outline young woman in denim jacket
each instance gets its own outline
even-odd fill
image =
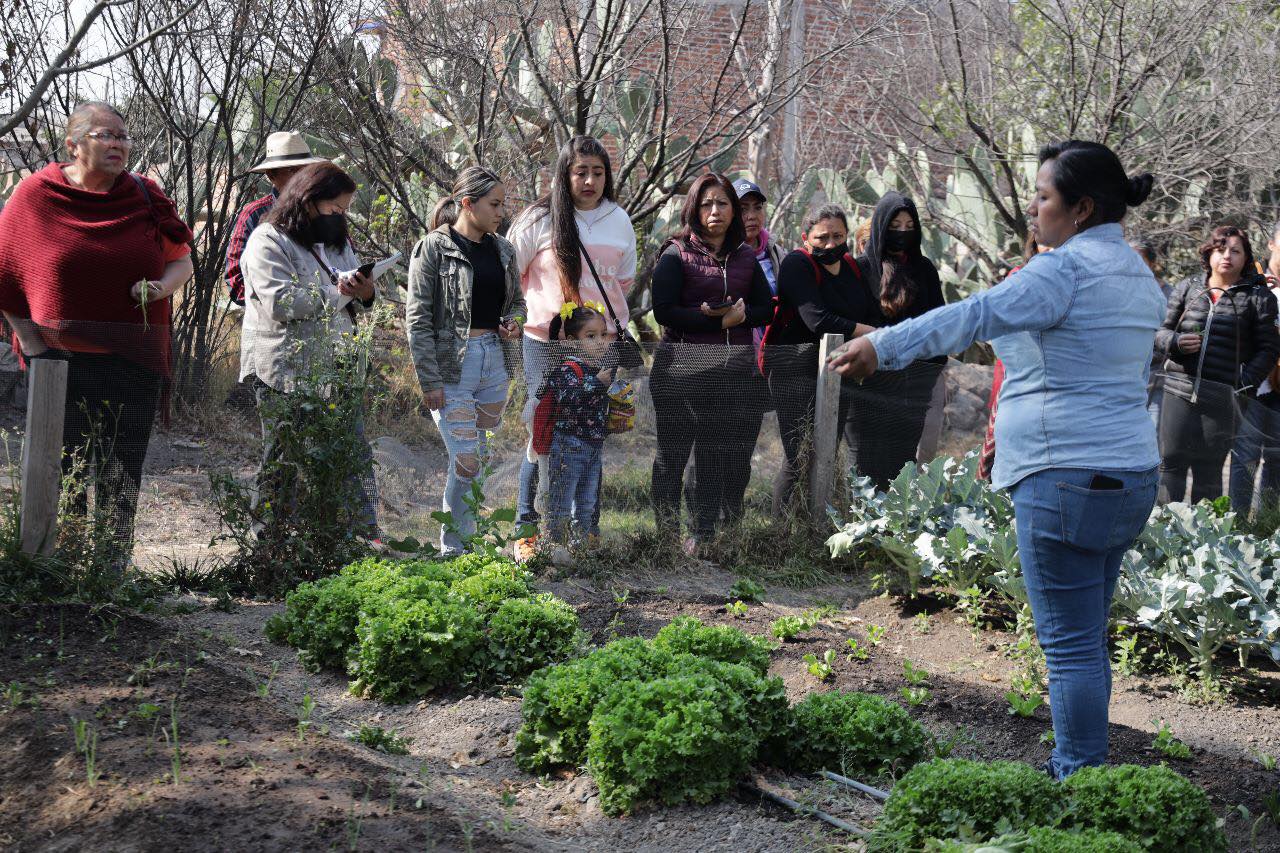
[[[1159,458],[1154,427],[1145,407],[1154,334],[1163,320],[1165,301],[1151,270],[1126,242],[1120,224],[1130,206],[1142,203],[1151,192],[1151,175],[1128,178],[1115,153],[1100,144],[1073,140],[1042,148],[1034,198],[1027,210],[1033,236],[1054,251],[1035,256],[1005,284],[847,343],[831,360],[838,373],[855,378],[869,376],[879,368],[898,369],[915,359],[962,351],[975,340],[991,340],[1007,371],[997,417],[993,486],[1009,489],[1014,504],[1021,566],[1047,668],[1056,746],[1044,768],[1057,779],[1107,760],[1111,676],[1106,645],[1107,619],[1123,556],[1145,524],[1156,497]]]
[[[519,338],[525,310],[514,247],[496,232],[504,215],[505,190],[497,174],[475,165],[461,171],[451,193],[433,212],[431,232],[418,242],[411,257],[406,316],[408,337],[426,408],[430,409],[450,455],[443,507],[453,520],[441,530],[441,549],[446,554],[459,554],[476,528],[476,519],[466,500],[483,465],[489,432],[498,426],[505,406],[514,363],[514,348],[503,343]]]

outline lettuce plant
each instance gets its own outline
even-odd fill
[[[789,738],[789,765],[799,771],[829,770],[847,775],[876,775],[891,769],[907,769],[925,757],[931,739],[925,729],[898,704],[871,694],[833,691],[809,694],[792,709],[792,731]]]
[[[1228,850],[1227,843],[1207,796],[1201,788],[1164,765],[1148,767],[1121,765],[1083,768],[1061,783],[1070,798],[1069,811],[1064,821],[1078,828],[1117,832],[1138,842],[1144,849],[1154,851],[1187,851],[1191,853],[1210,853]]]
[[[611,815],[634,811],[638,804],[651,800],[672,806],[683,802],[706,803],[730,790],[754,760],[758,739],[746,700],[721,680],[700,671],[648,681],[624,681],[612,687],[591,716],[586,766],[598,785],[602,810]]]
[[[931,839],[979,840],[1003,834],[1056,824],[1065,807],[1065,796],[1059,785],[1042,772],[1022,763],[1008,762],[978,762],[960,759],[939,759],[916,766],[896,783],[868,844],[868,851],[894,851],[919,850]]]

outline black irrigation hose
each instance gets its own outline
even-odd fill
[[[763,789],[749,783],[743,782],[742,787],[746,790],[759,795],[802,815],[810,815],[818,818],[843,831],[856,836],[864,838],[870,836],[870,832],[825,812]]]
[[[821,770],[818,774],[830,780],[862,792],[867,794],[879,800],[883,801],[888,799],[889,793],[866,785],[844,776],[825,770]]]

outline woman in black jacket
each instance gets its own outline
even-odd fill
[[[906,464],[914,462],[935,382],[947,359],[942,358],[914,362],[905,370],[876,372],[852,392],[849,415],[845,423],[845,436],[860,474],[871,477],[879,490],[885,490]],[[871,232],[864,254],[856,260],[860,271],[872,291],[876,310],[870,325],[891,326],[944,305],[940,280],[935,265],[921,253],[922,231],[917,209],[912,199],[892,190],[880,199],[873,214]]]
[[[812,426],[816,396],[818,344],[824,334],[835,333],[851,339],[860,324],[867,333],[878,314],[874,298],[848,248],[848,224],[845,212],[837,205],[824,205],[805,219],[802,247],[788,254],[781,262],[778,275],[778,309],[766,334],[760,364],[776,409],[785,462],[774,484],[774,515],[785,512],[805,463],[801,457]]]
[[[1160,468],[1160,503],[1183,500],[1188,470],[1192,472],[1191,502],[1222,495],[1222,469],[1233,440],[1236,420],[1236,392],[1253,395],[1280,357],[1280,338],[1276,331],[1277,305],[1262,276],[1254,274],[1253,252],[1246,233],[1232,225],[1217,227],[1200,250],[1204,274],[1190,277],[1177,285],[1170,296],[1164,327],[1155,336],[1155,352],[1164,356],[1164,392],[1159,433],[1162,460]]]

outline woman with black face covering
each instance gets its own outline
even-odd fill
[[[945,364],[945,356],[926,361],[918,360],[902,371],[879,371],[847,393],[850,399],[844,434],[861,475],[871,477],[878,489],[885,490],[906,464],[914,462],[935,382]],[[918,212],[912,199],[892,190],[880,199],[873,214],[870,236],[863,255],[856,260],[861,274],[874,296],[876,318],[868,322],[876,326],[892,326],[945,304],[936,266],[921,254],[922,234]]]
[[[263,222],[252,233],[240,258],[245,288],[245,312],[242,330],[240,379],[253,385],[264,434],[264,456],[255,487],[259,504],[276,497],[283,484],[267,481],[262,475],[278,452],[278,434],[289,410],[287,404],[300,376],[305,377],[319,360],[332,357],[340,338],[353,332],[356,315],[374,304],[374,283],[356,270],[360,263],[349,242],[346,215],[357,186],[341,168],[328,161],[304,167],[291,181]],[[361,501],[359,534],[374,541],[378,538],[372,456],[366,443],[360,441],[367,454],[366,471],[358,490]],[[351,428],[363,439],[363,422],[358,418]]]
[[[840,334],[851,339],[858,333],[868,333],[880,315],[857,263],[849,253],[848,241],[849,231],[846,213],[837,205],[825,205],[808,216],[804,222],[803,245],[783,258],[778,273],[778,308],[763,340],[760,362],[776,411],[785,460],[774,485],[774,514],[782,514],[788,509],[797,482],[808,461],[802,449],[811,432],[816,397],[818,344],[824,334]],[[841,418],[846,413],[842,399]]]

